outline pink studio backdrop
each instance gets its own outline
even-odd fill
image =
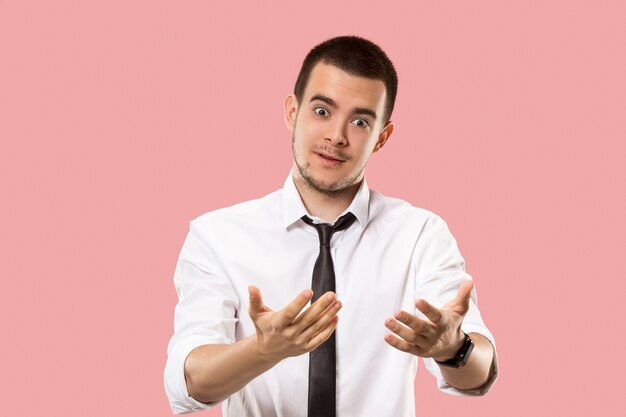
[[[624,335],[622,319],[625,284],[626,143],[626,5],[620,1],[277,2],[141,1],[43,2],[0,0],[0,251],[4,290],[1,303],[3,416],[170,416],[162,379],[176,296],[172,281],[174,267],[191,219],[207,211],[264,195],[282,186],[290,167],[290,136],[282,120],[282,100],[291,90],[304,55],[313,45],[338,34],[358,34],[379,43],[396,63],[400,81],[393,136],[385,149],[371,159],[366,175],[372,188],[434,211],[447,220],[476,282],[481,310],[498,343],[501,374],[492,391],[484,398],[457,398],[438,393],[432,378],[422,366],[416,378],[416,415],[547,416],[623,416]],[[203,415],[220,416],[219,406]]]

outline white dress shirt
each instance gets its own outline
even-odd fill
[[[391,333],[385,326],[385,320],[401,309],[425,317],[415,306],[415,299],[422,298],[439,308],[454,298],[461,283],[472,277],[464,271],[464,261],[445,222],[434,213],[369,189],[364,179],[351,204],[340,216],[350,211],[357,219],[347,230],[334,233],[330,246],[335,269],[337,298],[342,302],[336,334],[337,360],[337,415],[343,417],[384,416],[415,416],[414,383],[418,362],[417,357],[393,348],[384,341],[384,335]],[[184,378],[184,361],[193,348],[206,344],[229,344],[255,334],[255,328],[248,314],[249,302],[248,285],[260,288],[264,303],[275,311],[283,308],[311,284],[313,268],[319,252],[318,231],[300,219],[305,214],[317,221],[322,220],[308,214],[290,174],[282,188],[261,198],[210,212],[193,219],[175,270],[174,281],[179,300],[175,309],[174,334],[168,345],[168,357],[164,374],[165,388],[173,413],[186,413],[206,409],[215,405],[202,403],[189,396]],[[223,417],[307,417],[309,353],[285,359],[224,401],[222,407]],[[426,367],[435,377],[440,390],[455,395],[481,395],[488,392],[499,371],[495,354],[489,380],[481,389],[463,391],[457,390],[446,383],[437,364],[430,357],[424,360]],[[494,338],[484,324],[476,304],[475,290],[461,330],[482,334],[495,346]]]

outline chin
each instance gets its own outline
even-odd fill
[[[360,171],[354,175],[345,174],[340,170],[328,170],[323,167],[319,167],[307,160],[304,164],[300,164],[295,157],[295,164],[298,169],[300,176],[308,186],[318,191],[326,193],[336,193],[341,191],[352,185],[360,179]],[[341,167],[345,169],[346,167]]]
[[[306,175],[305,179],[309,185],[319,191],[330,193],[336,193],[341,191],[349,187],[355,183],[354,178],[346,177],[339,177],[328,178],[324,176],[316,176]]]

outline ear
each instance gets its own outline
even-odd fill
[[[289,130],[293,133],[293,129],[295,124],[296,117],[298,109],[298,102],[295,94],[291,93],[285,99],[283,104],[284,106],[284,120]]]
[[[394,127],[394,125],[392,121],[388,121],[384,128],[383,128],[379,134],[377,142],[372,152],[376,152],[380,150],[385,144],[391,135],[393,131]]]

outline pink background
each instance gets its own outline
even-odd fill
[[[422,366],[416,380],[416,410],[421,415],[544,416],[623,415],[624,329],[626,174],[626,3],[618,1],[291,2],[127,1],[4,1],[0,1],[0,249],[3,288],[0,306],[3,416],[171,416],[162,379],[176,296],[172,281],[175,263],[191,219],[207,211],[266,194],[282,186],[291,164],[290,136],[282,120],[282,98],[291,91],[303,57],[312,46],[334,35],[359,34],[379,43],[395,63],[401,81],[393,120],[397,126],[385,150],[371,159],[366,176],[372,188],[437,212],[447,221],[476,280],[481,310],[498,343],[501,374],[491,393],[482,398],[457,398],[438,393],[433,379]],[[220,416],[219,406],[204,415]]]

